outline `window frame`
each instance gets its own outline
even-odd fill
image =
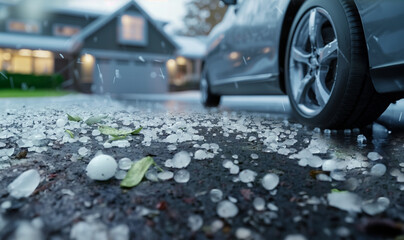
[[[82,31],[82,27],[77,25],[66,24],[60,23],[54,23],[52,26],[52,32],[53,36],[60,37],[70,37],[80,33]],[[56,31],[57,27],[67,27],[76,28],[80,30],[75,34],[69,36],[67,35],[60,34],[56,34]]]
[[[149,28],[147,19],[141,14],[134,12],[125,12],[121,14],[120,14],[117,20],[118,28],[117,26],[118,34],[118,43],[120,44],[133,46],[140,47],[144,47],[148,45],[148,40],[149,42],[148,35],[148,28]],[[123,30],[122,17],[126,15],[128,15],[133,17],[137,17],[143,19],[144,23],[143,28],[143,35],[144,35],[142,40],[130,40],[123,38]]]
[[[13,19],[9,19],[7,20],[7,24],[6,26],[7,32],[19,33],[26,34],[33,34],[38,35],[42,34],[42,27],[39,21],[31,20],[27,20]],[[26,24],[33,24],[37,25],[38,29],[38,31],[37,32],[33,32],[21,31],[15,30],[10,28],[10,24],[13,22],[20,22]]]

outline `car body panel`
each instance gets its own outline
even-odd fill
[[[375,87],[378,92],[395,92],[404,90],[404,46],[403,42],[404,38],[404,1],[400,0],[355,0],[362,22],[367,43],[371,76]]]
[[[223,21],[215,28],[209,36],[209,51],[206,58],[205,66],[209,70],[208,75],[212,92],[219,95],[258,94],[281,94],[279,76],[279,67],[280,45],[282,27],[289,5],[294,3],[290,0],[244,0],[236,6],[230,6]],[[370,73],[377,91],[382,92],[404,91],[404,44],[399,43],[404,37],[404,28],[401,24],[404,20],[404,1],[398,0],[354,0],[357,5],[363,25],[369,54]],[[385,76],[383,72],[386,67],[393,70]]]

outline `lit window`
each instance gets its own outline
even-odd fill
[[[119,20],[119,41],[121,44],[125,44],[137,46],[143,46],[147,45],[147,23],[144,17],[140,15],[133,13],[128,13],[121,16]]]
[[[29,33],[39,34],[41,30],[39,23],[35,22],[22,21],[18,20],[9,20],[7,26],[8,31],[14,32]]]
[[[55,24],[53,27],[53,34],[56,36],[63,36],[68,37],[76,34],[80,32],[81,30],[82,29],[78,26],[67,25],[59,24]]]
[[[89,54],[84,54],[86,55],[81,56],[81,81],[84,83],[92,83],[93,81],[93,71],[94,73],[95,60],[94,56],[93,56]]]

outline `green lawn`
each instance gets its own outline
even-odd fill
[[[32,90],[11,89],[0,89],[0,98],[13,98],[34,97],[43,97],[58,96],[62,96],[67,95],[72,93],[74,92],[59,90],[46,89]]]

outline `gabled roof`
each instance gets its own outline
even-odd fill
[[[174,47],[178,49],[178,45],[172,40],[170,36],[165,33],[165,32],[138,4],[135,0],[130,0],[130,1],[123,5],[123,6],[113,13],[108,15],[104,16],[101,17],[90,24],[77,35],[73,36],[73,40],[82,43],[84,42],[84,40],[101,28],[123,13],[132,6],[139,10],[139,11],[146,19],[149,22],[171,43]]]
[[[77,42],[72,41],[72,39],[68,38],[60,38],[47,36],[35,35],[18,34],[8,33],[0,33],[0,47],[20,49],[26,48],[29,49],[40,49],[63,53],[72,53],[78,50],[80,46]]]
[[[129,8],[133,6],[145,17],[147,21],[151,23],[177,50],[178,46],[165,32],[135,1],[131,0],[113,13],[106,15],[102,15],[84,28],[77,34],[69,38],[63,38],[51,36],[47,36],[9,33],[0,33],[0,47],[18,48],[41,49],[67,53],[73,53],[80,49],[86,38],[87,38],[121,14],[122,14]]]

